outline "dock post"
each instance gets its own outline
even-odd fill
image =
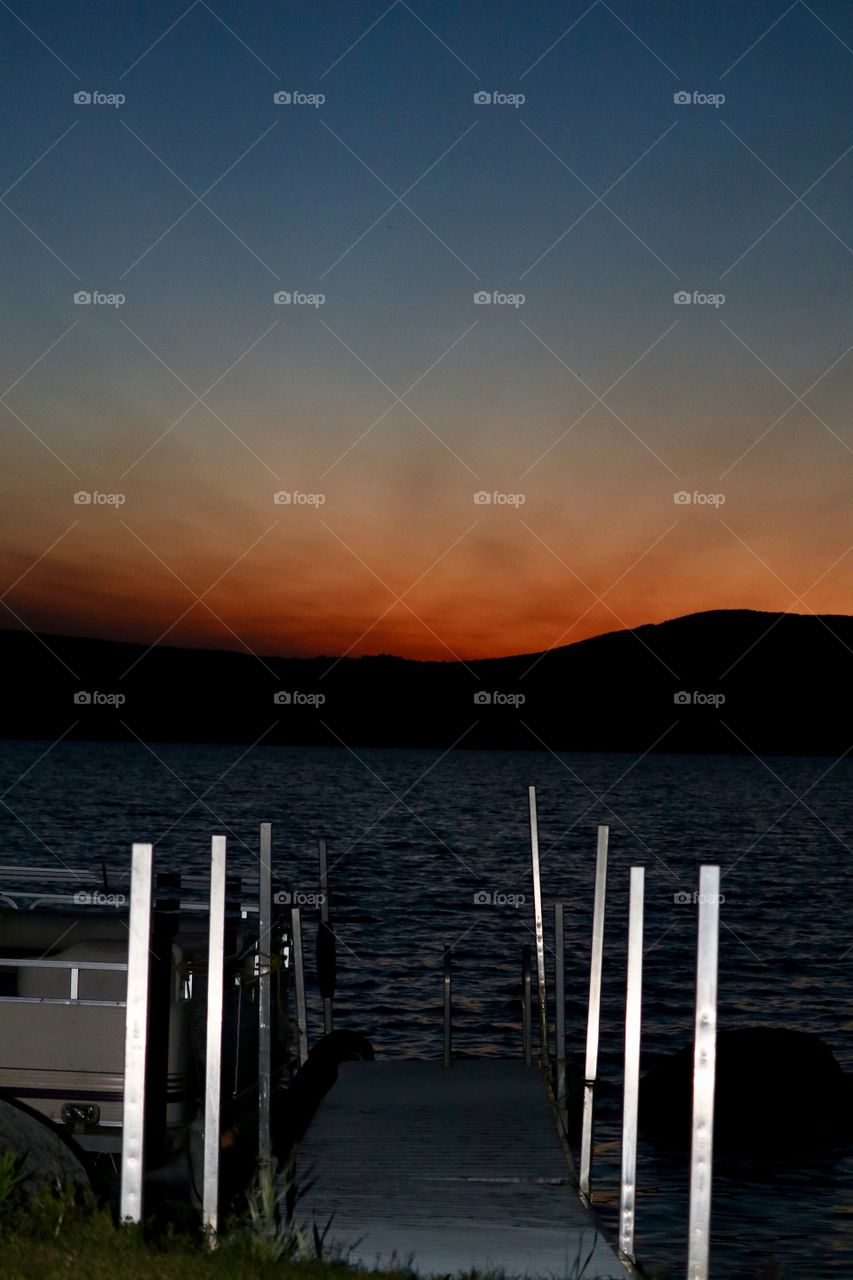
[[[236,874],[227,876],[225,888],[223,956],[227,958],[236,957],[238,932],[241,920],[246,918],[242,906],[242,896],[243,890],[241,874]]]
[[[619,1242],[620,1251],[629,1261],[634,1262],[634,1241],[636,1197],[637,1128],[638,1116],[643,947],[644,867],[631,867],[630,874],[628,961],[625,1024],[625,1047]]]
[[[589,1203],[591,1196],[591,1174],[594,1109],[599,1040],[603,949],[609,826],[600,823],[597,830],[597,848],[593,916],[593,926],[589,988],[583,1111],[579,1184],[580,1195]]]
[[[687,1280],[709,1280],[709,1241],[711,1198],[715,1075],[720,885],[720,866],[701,866],[699,876],[699,893],[692,1122]]]
[[[120,1207],[121,1221],[141,1222],[142,1216],[145,1104],[145,1075],[147,1048],[148,1004],[150,964],[151,906],[153,875],[153,846],[149,843],[134,843],[132,847],[125,1033]]]
[[[318,978],[323,1005],[324,1034],[329,1034],[333,1029],[333,1004],[336,976],[336,939],[330,924],[330,915],[326,845],[325,839],[319,839],[320,920],[317,937],[316,958]]]
[[[222,1033],[224,974],[226,875],[226,836],[212,836],[211,861],[207,1000],[207,1031],[206,1040],[203,1181],[203,1225],[209,1233],[211,1247],[215,1246],[218,1229]]]
[[[443,954],[443,1066],[449,1068],[452,1064],[452,951],[451,947],[445,947]]]
[[[308,1056],[308,1036],[301,925],[301,912],[299,907],[293,907],[291,914],[291,927],[293,946],[293,967],[296,1004],[298,1055],[300,1066],[304,1065]]]
[[[181,873],[156,871],[154,875],[154,888],[150,942],[149,1017],[147,1048],[145,1126],[144,1148],[147,1167],[154,1168],[165,1163],[168,1101],[170,1007],[173,1001],[173,941],[177,932],[180,911]]]
[[[531,950],[529,944],[524,944],[522,951],[522,1031],[523,1053],[525,1065],[532,1066],[532,1002],[531,979]]]
[[[565,1011],[565,950],[564,907],[562,903],[554,903],[555,945],[555,998],[556,1002],[555,1021],[556,1055],[556,1099],[559,1120],[564,1132],[568,1131],[567,1119],[566,1042]]]
[[[269,1161],[271,1152],[270,1108],[271,1104],[271,1060],[272,1038],[271,1030],[272,928],[271,822],[262,822],[260,826],[259,853],[259,903],[257,968],[258,976],[258,1156],[261,1166]]]
[[[528,788],[534,906],[535,934],[537,961],[537,980],[540,1032],[540,1053],[542,1066],[547,1075],[549,1067],[549,1041],[545,969],[544,940],[542,908],[536,789],[532,785]]]

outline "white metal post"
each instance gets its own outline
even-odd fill
[[[222,836],[212,836],[207,997],[206,1077],[204,1125],[203,1186],[203,1224],[210,1234],[211,1245],[215,1243],[218,1226],[222,1028],[224,973],[224,939],[226,876],[226,838]]]
[[[540,1036],[540,1052],[543,1069],[548,1070],[549,1062],[547,1000],[546,996],[544,942],[537,809],[535,785],[528,787],[533,889],[534,897],[535,936],[537,962],[537,982],[539,1006]]]
[[[598,826],[589,991],[584,1090],[579,1187],[582,1196],[589,1200],[591,1195],[591,1172],[593,1137],[594,1106],[598,1056],[602,981],[602,971],[609,827],[603,824]]]
[[[272,945],[271,930],[272,924],[271,857],[271,823],[265,822],[260,824],[259,859],[258,992],[258,1021],[259,1033],[258,1044],[259,1064],[258,1109],[258,1155],[260,1161],[269,1161],[271,1150],[270,1115],[271,1085],[271,983]]]
[[[720,883],[720,866],[701,866],[699,880],[699,895],[692,1126],[687,1280],[709,1280],[709,1244],[712,1172],[716,1040]]]
[[[622,1254],[633,1262],[636,1199],[637,1123],[638,1118],[643,946],[644,867],[632,867],[630,871],[628,958],[625,1028],[625,1048],[619,1243]]]
[[[140,1222],[142,1218],[146,1063],[153,865],[153,846],[149,843],[134,843],[132,848],[129,925],[124,1070],[120,1208],[122,1221]]]
[[[321,899],[320,908],[321,929],[329,929],[330,912],[327,861],[327,854],[326,839],[320,838],[318,848],[320,888]],[[330,1034],[333,1029],[333,1002],[331,997],[323,995],[324,1034]]]
[[[565,942],[564,909],[563,903],[554,903],[555,954],[555,1014],[556,1098],[559,1121],[565,1133],[567,1129],[566,1031],[565,1016]]]

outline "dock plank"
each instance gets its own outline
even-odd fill
[[[502,1271],[507,1277],[571,1277],[590,1254],[582,1280],[625,1280],[626,1271],[578,1199],[540,1072],[516,1060],[461,1060],[448,1069],[431,1060],[342,1064],[338,1081],[322,1103],[299,1152],[298,1175],[301,1182],[315,1182],[301,1206],[321,1226],[334,1214],[327,1241],[363,1267],[406,1265],[424,1276]]]

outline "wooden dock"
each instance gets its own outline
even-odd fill
[[[448,1069],[438,1062],[414,1060],[343,1064],[338,1079],[322,1103],[299,1151],[298,1182],[313,1184],[301,1202],[301,1218],[312,1217],[320,1229],[334,1215],[326,1241],[361,1266],[409,1266],[423,1276],[502,1272],[507,1277],[549,1277],[558,1280],[623,1280],[629,1274],[578,1198],[566,1148],[561,1141],[541,1071],[518,1060],[481,1059],[457,1061]]]

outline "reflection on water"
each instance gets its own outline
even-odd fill
[[[680,890],[693,891],[698,861],[720,862],[725,896],[720,953],[720,1022],[723,1027],[755,1023],[814,1030],[829,1042],[847,1071],[853,1069],[853,1025],[847,1004],[851,965],[851,763],[816,759],[773,759],[772,773],[753,758],[597,755],[369,750],[356,754],[343,750],[62,743],[41,758],[49,743],[6,743],[0,750],[0,794],[8,790],[0,816],[3,861],[37,865],[126,863],[132,840],[154,840],[161,868],[204,870],[212,832],[228,833],[232,869],[254,867],[259,821],[273,821],[276,870],[301,888],[316,881],[316,837],[326,836],[339,951],[338,1023],[363,1029],[383,1056],[437,1056],[441,1051],[441,951],[455,945],[454,1046],[460,1053],[520,1053],[520,950],[532,933],[526,786],[538,785],[544,902],[565,902],[569,1050],[576,1071],[582,1062],[596,823],[611,823],[611,846],[602,1028],[602,1093],[597,1136],[596,1197],[603,1220],[614,1223],[619,1170],[620,1064],[629,865],[647,866],[643,1051],[667,1052],[690,1040],[693,1012],[695,908],[672,900]],[[773,1259],[795,1280],[853,1274],[853,1160],[845,1153],[805,1164],[720,1163],[715,1171],[713,1247],[714,1273],[728,1277],[773,1276]],[[686,1164],[640,1144],[637,1250],[651,1273],[682,1275],[687,1214]],[[311,978],[313,922],[308,919],[306,959]],[[312,1034],[320,1032],[316,999]]]

